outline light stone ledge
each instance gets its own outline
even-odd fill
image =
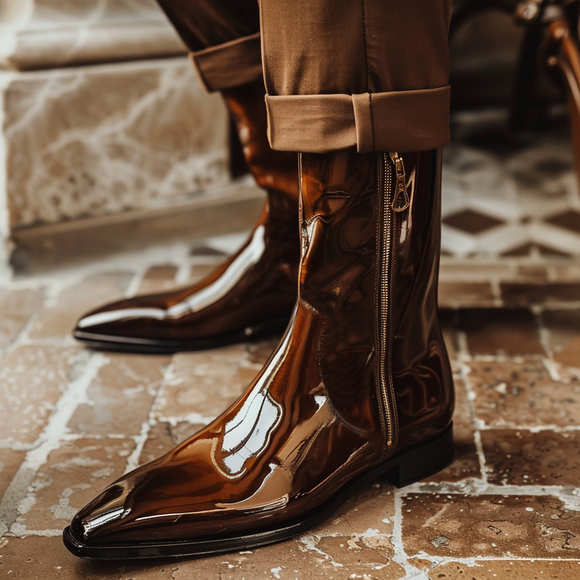
[[[0,139],[0,231],[6,236],[16,228],[119,213],[124,211],[146,209],[185,195],[227,184],[229,180],[228,114],[219,96],[207,94],[197,79],[187,58],[177,58],[28,72],[0,72],[0,120],[3,124]]]
[[[185,47],[161,10],[154,0],[17,0],[0,0],[0,68],[18,70],[50,68],[90,62],[102,62],[167,56],[185,53]]]
[[[108,216],[90,218],[34,227],[17,228],[12,234],[16,249],[12,255],[11,264],[18,279],[25,275],[45,276],[52,274],[62,277],[63,273],[81,265],[91,271],[104,261],[113,258],[113,264],[123,263],[133,264],[135,260],[146,263],[151,252],[155,260],[160,260],[159,251],[163,255],[162,262],[181,263],[188,271],[192,260],[189,256],[189,247],[204,238],[247,231],[253,226],[259,217],[265,201],[265,192],[245,178],[220,188],[215,188],[168,204],[164,207],[130,211]]]
[[[76,27],[55,27],[20,32],[12,38],[9,46],[0,40],[0,63],[1,67],[10,70],[24,70],[45,69],[64,66],[93,63],[102,63],[126,60],[173,56],[185,54],[186,50],[173,31],[162,22],[151,21],[138,23],[130,22],[120,22],[94,25],[83,30]],[[0,37],[5,33],[0,27]]]

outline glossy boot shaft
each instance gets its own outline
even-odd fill
[[[352,493],[354,487],[383,474],[400,486],[427,476],[448,464],[452,454],[451,423],[453,391],[449,366],[436,315],[436,292],[439,233],[439,158],[436,152],[405,156],[406,175],[397,171],[398,155],[358,154],[351,150],[326,155],[301,155],[301,253],[299,293],[290,325],[276,351],[242,397],[214,422],[161,458],[121,478],[77,514],[65,534],[65,544],[76,555],[94,558],[143,558],[156,556],[200,554],[248,548],[280,540],[304,531],[326,517]],[[401,195],[394,195],[402,183]]]
[[[222,92],[227,104],[234,117],[248,166],[259,185],[267,190],[267,201],[260,219],[242,248],[225,263],[199,283],[173,291],[130,298],[105,305],[83,316],[74,330],[74,336],[94,347],[127,351],[168,352],[209,348],[281,332],[286,326],[296,299],[299,240],[296,230],[298,210],[297,154],[272,151],[267,141],[263,85],[256,83]]]

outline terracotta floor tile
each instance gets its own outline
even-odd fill
[[[253,550],[219,556],[167,561],[95,563],[76,559],[63,548],[60,537],[46,537],[65,527],[76,511],[124,471],[144,425],[153,418],[138,461],[142,464],[158,457],[202,428],[208,419],[222,412],[249,385],[280,340],[276,338],[208,351],[167,356],[104,354],[108,360],[87,388],[87,400],[80,403],[66,426],[59,426],[61,442],[35,474],[18,507],[21,515],[12,529],[15,534],[38,533],[23,540],[10,537],[0,540],[0,577],[25,579],[154,580],[354,579],[403,580],[406,572],[394,561],[393,528],[401,514],[404,547],[413,565],[426,572],[424,578],[474,580],[531,580],[580,578],[580,513],[567,509],[557,497],[537,495],[515,496],[480,495],[476,496],[399,492],[383,480],[362,489],[327,520],[300,538]],[[457,348],[463,331],[474,360],[470,362],[469,386],[475,397],[471,402],[464,384],[458,379],[455,423],[456,457],[451,466],[427,480],[432,486],[424,489],[462,488],[462,484],[481,477],[474,430],[480,419],[489,427],[480,431],[490,484],[578,486],[580,471],[580,432],[548,430],[534,433],[521,427],[580,426],[580,380],[564,383],[550,377],[543,363],[535,316],[527,309],[459,308],[468,299],[479,305],[493,301],[492,291],[479,265],[469,270],[457,269],[455,278],[445,278],[440,296],[453,307],[440,312],[442,324],[456,376],[461,376]],[[0,362],[0,441],[3,445],[36,442],[67,383],[78,376],[87,353],[76,348],[60,348],[30,344],[11,350]],[[31,339],[65,339],[78,316],[98,304],[122,295],[132,279],[131,272],[96,274],[74,287],[66,289],[43,311],[42,290],[0,291],[0,349],[9,344],[32,319]],[[542,312],[547,339],[556,361],[568,366],[577,363],[580,346],[580,311],[559,309]],[[152,292],[173,287],[177,269],[163,264],[150,267],[141,282],[140,292]],[[0,448],[0,497],[12,479],[27,452]],[[544,267],[514,265],[500,270],[513,281],[533,279],[548,286]],[[211,263],[192,266],[192,276],[200,278],[216,267]],[[440,558],[473,558],[474,567],[452,562],[435,565]],[[54,288],[47,287],[46,296],[54,296]],[[531,562],[532,557],[553,560]]]
[[[21,451],[17,451],[10,449],[0,449],[0,500],[1,500],[8,487],[23,461],[25,457],[25,452]]]
[[[557,433],[550,431],[533,432],[522,430],[490,430],[481,432],[482,443],[488,474],[488,481],[493,484],[520,485],[564,485],[577,486],[580,481],[580,431]]]
[[[550,271],[553,278],[554,279],[561,282],[570,282],[574,281],[577,282],[580,277],[580,265],[577,260],[572,260],[562,265],[562,264],[555,263],[550,265]]]
[[[108,363],[102,367],[88,389],[88,402],[78,406],[69,423],[70,430],[76,433],[108,435],[106,434],[138,435],[142,425],[147,419],[156,394],[161,385],[164,373],[170,362],[170,356],[152,356],[128,354],[107,353]]]
[[[154,266],[148,269],[142,279],[138,289],[137,294],[144,294],[162,292],[176,288],[175,277],[177,273],[177,267],[170,265],[165,265],[163,266]]]
[[[538,254],[543,257],[571,258],[572,256],[569,252],[560,250],[545,244],[535,243],[528,242],[530,243],[519,244],[505,251],[501,252],[500,256],[503,257],[521,258],[528,259]],[[527,285],[523,283],[520,287]],[[517,304],[522,305],[521,301]]]
[[[539,282],[547,280],[548,276],[548,270],[546,266],[542,265],[519,265],[517,268],[517,274],[523,278],[525,278],[529,280],[533,279],[535,281]]]
[[[20,290],[9,290],[0,294],[0,348],[4,348],[12,342],[29,321],[33,315],[40,311],[42,304],[42,294],[41,290],[24,289]]]
[[[531,312],[526,309],[463,309],[458,312],[458,328],[466,333],[469,352],[473,355],[511,355],[542,354],[543,350],[540,343],[535,321]]]
[[[215,559],[206,559],[207,565],[214,567],[205,571],[197,562],[186,563],[173,560],[149,561],[136,561],[129,563],[123,561],[101,562],[79,559],[74,556],[63,546],[61,537],[28,537],[23,539],[17,538],[3,538],[0,550],[0,578],[19,580],[175,580],[175,574],[186,566],[198,568],[190,578],[202,580],[220,580],[221,563]]]
[[[511,561],[477,561],[470,565],[453,562],[437,565],[428,572],[428,580],[537,580],[577,580],[580,576],[580,562],[562,561],[523,561],[513,560]]]
[[[449,308],[461,306],[466,307],[473,305],[479,306],[493,304],[494,300],[493,290],[489,282],[441,282],[439,285],[439,306]]]
[[[22,535],[31,530],[56,530],[64,528],[77,511],[92,499],[110,483],[123,474],[129,454],[133,451],[135,443],[130,439],[86,439],[62,442],[60,447],[50,453],[46,463],[39,468],[29,488],[29,493],[24,503],[24,510],[13,528],[16,535]]]
[[[162,418],[185,418],[191,415],[205,417],[215,417],[235,401],[256,375],[261,365],[250,364],[245,357],[246,346],[241,344],[214,350],[197,352],[176,354],[172,361],[172,370],[163,387],[162,396],[155,409],[156,416]]]
[[[167,422],[160,422],[151,427],[150,431],[143,447],[139,460],[139,464],[145,464],[157,458],[173,449],[177,445],[203,428],[204,424],[195,424],[185,421],[174,424]]]
[[[445,469],[425,480],[429,482],[456,482],[468,478],[481,478],[480,464],[475,445],[473,423],[467,397],[465,386],[462,381],[455,381],[456,397],[456,405],[453,419],[454,429],[455,456],[453,462]]]
[[[501,293],[504,303],[508,305],[539,304],[558,302],[580,301],[580,284],[576,282],[558,282],[541,284],[519,283],[513,283],[505,282],[500,284]]]
[[[574,338],[559,352],[554,355],[554,359],[559,363],[565,367],[569,367],[571,369],[580,369],[580,336]]]
[[[553,381],[540,361],[529,360],[521,362],[510,361],[504,362],[469,362],[470,371],[469,379],[475,396],[473,404],[476,417],[489,426],[499,428],[515,428],[527,426],[539,426],[554,425],[561,426],[580,425],[580,384],[566,384]]]
[[[458,345],[456,323],[456,311],[454,310],[445,308],[439,311],[439,318],[443,335],[450,360],[453,373],[457,373],[459,369],[458,364]]]
[[[0,557],[0,576],[17,580],[80,580],[297,580],[344,580],[348,578],[356,578],[362,580],[402,580],[405,576],[404,570],[383,554],[383,547],[368,547],[372,542],[367,538],[334,538],[312,539],[305,542],[290,540],[279,544],[245,552],[193,559],[100,562],[81,560],[68,553],[59,537],[30,537],[25,539],[7,538],[3,540]]]
[[[466,281],[486,281],[493,278],[500,279],[508,279],[513,277],[516,270],[510,262],[502,262],[498,260],[482,260],[459,259],[452,257],[447,257],[443,256],[441,260],[441,266],[440,279],[443,281],[455,281],[459,279]]]
[[[220,580],[252,580],[260,578],[271,580],[316,580],[320,579],[343,580],[350,578],[358,578],[362,580],[399,580],[405,577],[404,570],[386,556],[387,546],[368,547],[373,544],[368,538],[360,539],[354,537],[332,538],[326,537],[318,539],[309,536],[302,540],[291,540],[283,543],[254,550],[248,553],[226,555],[221,558]],[[184,580],[188,578],[184,572],[183,576],[176,575],[176,580]]]
[[[223,255],[222,257],[217,257],[215,263],[207,264],[195,264],[191,266],[189,283],[193,284],[201,280],[206,276],[216,270],[219,266],[226,259]]]
[[[551,347],[557,352],[561,350],[573,339],[580,336],[580,309],[574,308],[575,309],[551,310],[544,310],[542,317],[542,321],[549,332],[549,342]]]
[[[212,258],[218,261],[227,259],[227,253],[221,249],[216,248],[211,245],[202,242],[200,243],[194,243],[194,245],[190,251],[190,256],[209,258]]]
[[[281,336],[272,337],[272,338],[254,343],[246,343],[246,350],[248,354],[248,362],[256,365],[256,369],[264,365],[279,343]]]
[[[551,217],[544,220],[547,222],[563,228],[571,230],[575,232],[580,232],[580,212],[573,210],[569,210],[562,213]]]
[[[543,312],[543,322],[548,330],[548,340],[553,352],[554,359],[561,364],[565,366],[580,368],[580,309],[568,309],[564,310],[547,310]]]
[[[18,580],[46,580],[50,579],[69,580],[85,578],[77,574],[80,561],[63,548],[61,537],[29,537],[24,539],[16,538],[4,538],[0,540],[0,577]]]
[[[0,362],[0,440],[31,444],[38,438],[70,378],[68,374],[80,349],[73,347],[59,347],[44,345],[29,345],[19,347],[7,354]]]
[[[394,503],[393,486],[388,483],[378,481],[361,490],[341,507],[323,523],[312,530],[311,534],[318,536],[352,536],[356,534],[363,534],[370,530],[376,535],[388,536],[392,534],[393,520],[395,510]],[[389,542],[388,554],[392,554],[392,546]]]
[[[403,498],[403,539],[406,553],[411,556],[432,556],[454,558],[502,557],[506,555],[511,558],[557,558],[580,559],[580,513],[566,509],[561,500],[548,496],[500,496],[484,495],[480,496],[452,495],[412,494]]]
[[[94,275],[77,284],[62,291],[56,300],[56,304],[42,311],[34,323],[30,332],[30,338],[64,338],[69,336],[79,318],[87,312],[108,302],[122,297],[134,275],[129,272],[114,272]]]

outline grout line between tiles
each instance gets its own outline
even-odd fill
[[[1,535],[13,529],[19,517],[25,510],[21,505],[28,494],[28,488],[37,471],[46,461],[50,452],[58,448],[67,428],[68,423],[79,404],[86,401],[88,387],[99,371],[108,361],[107,357],[100,353],[87,354],[86,351],[80,351],[72,368],[77,367],[77,376],[68,382],[51,415],[39,439],[39,445],[26,453],[26,457],[8,487],[0,503],[0,520],[2,524]]]

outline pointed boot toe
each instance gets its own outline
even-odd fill
[[[65,545],[74,553],[82,557],[97,558],[122,559],[129,556],[144,558],[177,555],[169,540],[179,535],[180,519],[186,520],[188,514],[199,511],[203,506],[203,489],[198,483],[202,478],[198,477],[194,458],[190,456],[186,468],[177,460],[178,454],[174,452],[124,476],[112,484],[76,514],[64,534]],[[188,534],[192,533],[192,524],[188,522]],[[202,538],[205,531],[199,530]]]
[[[297,293],[296,274],[299,251],[297,234],[287,235],[284,228],[276,227],[272,212],[279,214],[284,213],[280,208],[273,210],[273,205],[286,203],[270,196],[259,222],[242,248],[223,265],[197,284],[173,291],[121,300],[91,311],[79,320],[73,332],[75,338],[95,348],[139,352],[171,352],[212,348],[263,337],[282,332],[286,326],[294,305]],[[282,236],[274,242],[272,236]]]
[[[301,206],[302,247],[298,297],[290,323],[276,350],[240,399],[213,422],[161,458],[122,477],[79,513],[64,535],[65,544],[75,554],[86,558],[117,559],[199,555],[253,548],[301,534],[326,518],[361,485],[381,476],[402,487],[444,469],[453,457],[452,418],[454,396],[451,372],[437,317],[437,282],[439,239],[440,154],[436,151],[413,154],[361,154],[348,150],[324,155],[302,155]]]
[[[122,519],[126,512],[125,504],[126,498],[125,487],[121,484],[113,484],[75,515],[68,529],[68,536],[73,544],[82,544],[89,545],[98,544],[99,538],[103,529],[111,523]]]
[[[160,295],[128,300],[116,301],[89,312],[79,319],[73,331],[74,338],[87,343],[94,348],[101,348],[127,350],[136,349],[155,350],[156,344],[160,350],[171,346],[171,325],[166,324],[167,313],[166,306],[168,295]]]

